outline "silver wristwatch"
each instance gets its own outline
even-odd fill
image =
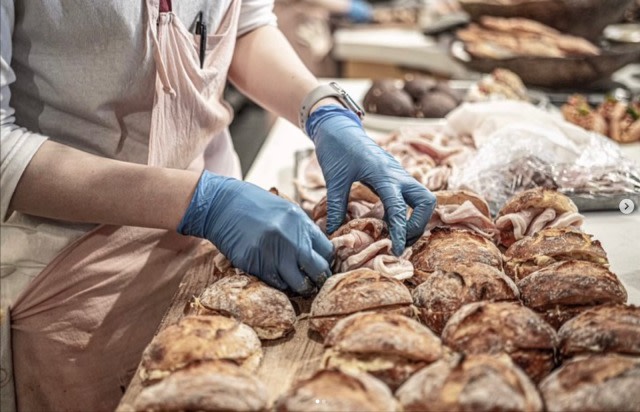
[[[329,82],[331,83],[319,86],[312,90],[304,99],[299,112],[299,127],[306,133],[305,127],[311,108],[322,99],[330,97],[335,97],[348,109],[352,111],[361,119],[364,117],[364,112],[360,106],[352,99],[350,95],[335,82]]]

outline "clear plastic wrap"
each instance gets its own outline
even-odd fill
[[[522,106],[523,112],[511,110],[502,113],[499,106],[486,108],[468,107],[450,119],[450,125],[455,129],[467,117],[465,128],[476,127],[477,134],[471,130],[478,149],[476,154],[462,167],[455,170],[449,181],[449,189],[471,189],[486,198],[494,215],[509,197],[520,191],[540,186],[555,188],[571,197],[582,211],[618,208],[618,204],[622,198],[640,199],[640,167],[624,157],[616,143],[601,135],[589,132],[548,115],[543,115],[529,107]]]

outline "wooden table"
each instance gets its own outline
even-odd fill
[[[311,375],[318,367],[322,358],[323,348],[319,336],[308,330],[308,315],[311,303],[310,299],[295,298],[291,300],[299,317],[295,326],[295,333],[281,339],[262,342],[264,356],[257,375],[266,385],[273,401],[289,387],[293,381]],[[195,258],[192,266],[187,272],[171,302],[170,307],[161,322],[156,333],[192,313],[191,302],[194,296],[198,296],[206,287],[215,281],[213,259],[217,252],[208,242],[203,242]],[[132,405],[143,387],[138,368],[116,410],[120,412],[130,412],[134,410]]]

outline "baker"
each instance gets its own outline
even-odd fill
[[[322,85],[308,72],[276,27],[271,0],[173,1],[114,2],[24,1],[1,0],[1,148],[2,410],[111,410],[116,406],[202,238],[214,243],[237,267],[278,288],[309,294],[329,276],[332,245],[300,208],[241,179],[238,159],[227,131],[233,113],[221,97],[227,80],[261,105],[301,127],[312,140],[328,186],[328,232],[335,231],[344,219],[350,185],[360,180],[375,190],[383,201],[396,255],[421,235],[435,204],[434,196],[406,173],[399,164],[368,137],[361,126],[358,107],[338,85]]]

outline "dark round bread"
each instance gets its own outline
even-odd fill
[[[443,118],[452,110],[458,106],[458,103],[455,98],[448,94],[441,91],[432,91],[422,96],[422,97],[417,104],[417,109],[416,113],[417,117],[432,118]]]
[[[404,89],[413,99],[416,102],[420,101],[420,99],[437,85],[437,81],[431,78],[423,76],[415,76],[406,76],[404,85]]]
[[[401,88],[396,88],[393,84],[383,83],[381,87],[374,83],[365,96],[363,102],[365,111],[371,113],[391,116],[406,117],[414,117],[415,113],[414,104],[410,95]]]

